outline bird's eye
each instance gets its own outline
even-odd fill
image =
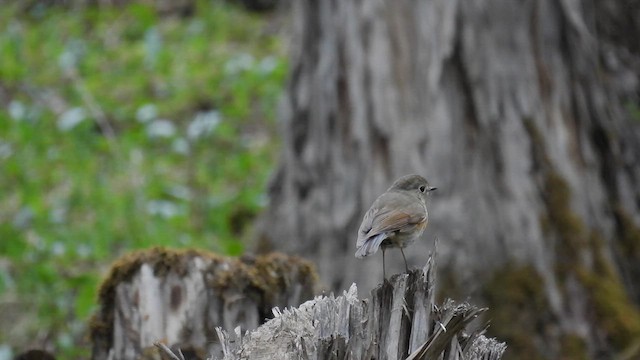
[[[423,185],[419,187],[419,191],[423,193],[424,193],[426,189],[427,188]]]

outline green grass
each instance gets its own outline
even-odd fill
[[[275,158],[275,106],[284,82],[287,66],[279,39],[265,31],[268,19],[254,16],[222,2],[200,2],[195,16],[189,18],[159,17],[153,8],[139,4],[117,9],[107,8],[73,11],[51,8],[37,14],[19,12],[14,5],[4,5],[0,15],[0,101],[7,101],[0,109],[0,315],[0,343],[19,351],[26,345],[51,346],[61,359],[88,355],[84,337],[87,319],[95,307],[95,292],[100,278],[112,260],[130,250],[158,245],[207,248],[230,256],[242,253],[252,219],[263,207],[265,183]]]

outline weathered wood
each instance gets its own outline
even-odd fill
[[[354,283],[364,289],[373,287],[383,272],[379,258],[357,262],[353,257],[357,229],[368,206],[400,175],[418,172],[439,188],[429,205],[430,221],[424,239],[441,238],[441,262],[460,297],[494,294],[493,299],[504,299],[504,305],[490,307],[505,314],[489,331],[513,337],[534,330],[537,335],[511,342],[510,350],[550,359],[562,358],[567,350],[587,358],[612,357],[632,347],[640,335],[640,126],[640,46],[637,38],[640,9],[639,1],[545,0],[483,0],[469,1],[447,0],[341,1],[301,0],[293,2],[295,24],[290,78],[282,105],[283,153],[269,189],[270,202],[258,231],[263,248],[294,253],[316,261],[322,279],[335,291]],[[488,288],[488,282],[500,283],[513,272],[505,267],[529,271],[511,284],[532,290],[524,295],[505,287]],[[406,257],[413,265],[430,249],[431,241],[416,241]],[[404,268],[398,251],[388,251],[387,270],[392,273]],[[509,294],[528,303],[518,305],[504,297]],[[511,323],[510,314],[523,314]],[[536,278],[533,288],[525,282]]]
[[[491,360],[500,359],[507,346],[498,341],[484,337],[481,331],[467,333],[470,324],[484,309],[467,304],[455,304],[451,299],[439,307],[434,304],[434,290],[435,284],[433,258],[430,258],[424,269],[414,270],[407,274],[398,274],[372,291],[370,300],[359,300],[355,283],[341,296],[320,296],[297,307],[283,310],[274,309],[275,317],[255,330],[243,333],[238,329],[231,333],[218,328],[217,332],[222,344],[223,355],[213,354],[212,359],[234,360],[267,359],[408,359],[480,359]]]
[[[232,329],[238,327],[244,330],[254,329],[268,317],[274,306],[294,306],[313,297],[316,277],[313,267],[303,259],[277,254],[271,254],[251,259],[232,259],[201,251],[177,251],[158,248],[129,254],[117,262],[100,288],[99,296],[100,308],[91,323],[92,359],[137,359],[143,354],[152,354],[158,350],[152,344],[162,342],[202,357],[220,347],[214,328]]]

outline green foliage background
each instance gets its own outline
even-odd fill
[[[253,218],[263,206],[266,180],[273,164],[276,147],[275,107],[286,76],[285,52],[271,18],[252,15],[227,3],[200,1],[194,17],[159,16],[153,7],[136,3],[120,8],[85,8],[73,11],[57,8],[36,8],[26,13],[14,5],[3,5],[0,15],[0,357],[28,346],[47,347],[63,359],[89,356],[86,340],[86,321],[95,308],[95,292],[111,261],[126,251],[158,245],[205,248],[229,255],[241,254]]]

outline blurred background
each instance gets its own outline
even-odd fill
[[[86,336],[87,322],[94,308],[99,281],[115,258],[130,250],[160,245],[209,249],[228,256],[242,254],[252,219],[265,206],[265,182],[275,162],[278,140],[275,113],[287,71],[286,40],[282,31],[286,19],[277,13],[257,14],[239,2],[211,1],[156,2],[152,1],[91,2],[79,1],[12,1],[0,3],[0,359],[7,359],[9,353],[32,347],[51,349],[62,358],[86,358],[90,354]]]
[[[356,230],[369,206],[397,177],[409,173],[423,174],[437,190],[429,203],[430,224],[423,238],[406,253],[410,266],[423,266],[438,237],[439,295],[488,306],[489,334],[508,343],[507,359],[635,359],[640,357],[640,28],[639,1],[480,0],[319,1],[125,0],[0,1],[0,360],[31,347],[44,348],[63,358],[88,358],[87,322],[96,307],[96,288],[113,260],[131,250],[155,246],[196,247],[234,256],[275,250],[303,256],[317,265],[323,290],[340,292],[356,281],[362,299],[383,278],[380,255],[360,261],[353,258]],[[405,269],[399,252],[391,250],[386,257],[388,275]]]

